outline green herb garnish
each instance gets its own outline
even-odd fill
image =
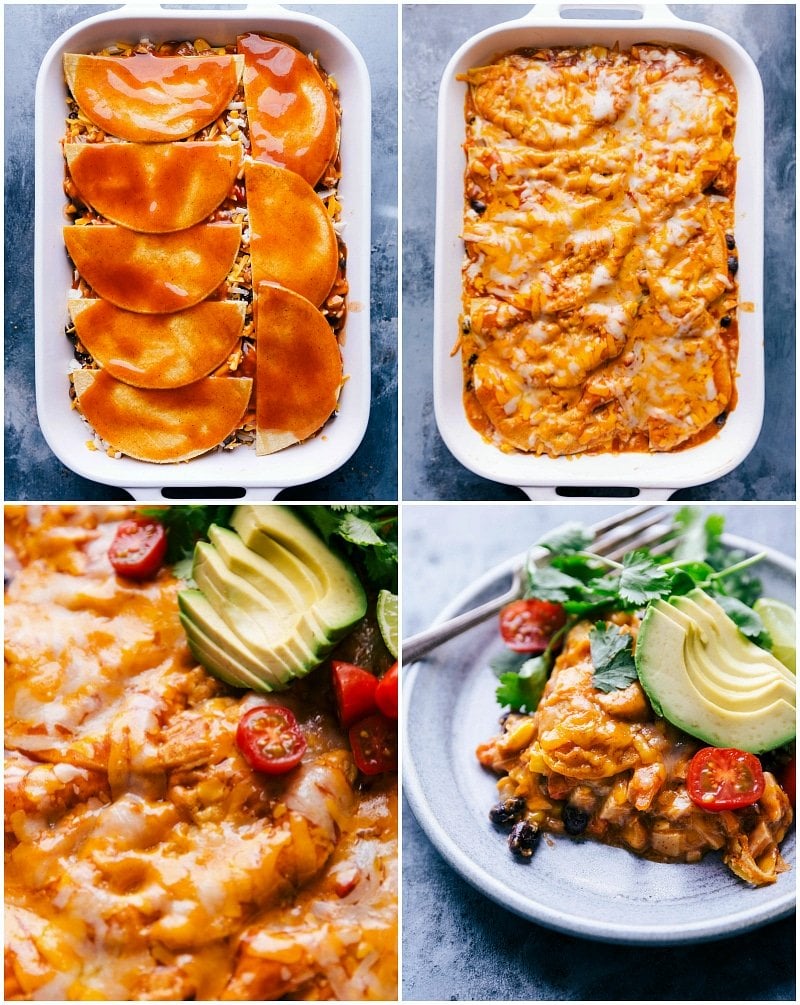
[[[589,632],[590,645],[593,668],[593,681],[596,688],[605,693],[625,688],[638,679],[632,649],[633,639],[630,634],[622,632],[618,626],[612,623],[598,622]]]

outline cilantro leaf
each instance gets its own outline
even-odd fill
[[[208,528],[213,524],[228,526],[234,506],[229,505],[177,505],[173,506],[142,507],[139,511],[141,514],[160,521],[166,529],[168,543],[166,561],[171,564],[180,564],[176,574],[181,578],[189,578],[191,571],[191,564],[189,564],[188,575],[184,575],[186,560],[192,558],[196,542],[207,537]]]
[[[552,553],[567,554],[586,550],[592,542],[594,536],[583,525],[576,523],[567,523],[555,529],[540,539],[537,544]]]
[[[754,610],[740,601],[735,597],[720,594],[713,597],[736,625],[741,633],[763,648],[770,649],[771,645],[770,637],[759,614]]]
[[[525,596],[553,602],[562,603],[571,599],[571,592],[576,591],[580,594],[584,586],[583,581],[550,566],[536,567],[528,567],[528,582]]]
[[[638,679],[632,650],[633,639],[631,635],[622,632],[618,626],[612,623],[599,622],[589,631],[590,648],[593,667],[593,681],[596,688],[605,693],[625,688]]]
[[[669,596],[672,583],[672,573],[642,549],[625,554],[623,561],[623,566],[618,585],[620,597],[629,604],[643,606],[650,601]]]
[[[377,587],[397,593],[398,567],[397,506],[337,504],[328,506],[308,505],[302,507],[303,513],[329,545],[336,539],[336,543],[350,560],[363,571],[366,577]]]
[[[510,671],[499,674],[499,684],[496,690],[496,698],[501,705],[508,706],[515,711],[533,712],[537,708],[547,681],[551,664],[551,660],[546,654],[530,658],[525,658],[517,672]]]

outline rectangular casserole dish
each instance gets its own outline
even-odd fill
[[[532,498],[554,497],[559,486],[574,489],[620,487],[638,489],[640,497],[667,498],[676,489],[715,480],[736,467],[753,448],[761,427],[764,405],[763,304],[763,92],[759,74],[750,56],[734,41],[716,29],[679,20],[662,4],[589,5],[538,4],[521,19],[494,26],[469,39],[453,56],[444,72],[439,95],[437,151],[437,196],[434,307],[434,400],[437,423],[446,445],[461,463],[484,478],[519,487]],[[489,443],[468,423],[462,402],[462,373],[460,357],[452,352],[458,336],[461,305],[462,223],[465,125],[464,116],[465,84],[456,79],[458,74],[518,47],[596,45],[628,47],[636,43],[653,42],[692,48],[713,57],[728,71],[739,94],[734,153],[739,157],[735,207],[735,231],[740,262],[738,275],[740,344],[736,380],[738,403],[717,435],[696,446],[671,453],[614,453],[557,457],[504,453]],[[593,13],[596,17],[562,17],[566,11]],[[613,18],[615,11],[630,16]]]
[[[89,480],[126,489],[135,499],[153,498],[162,489],[180,489],[199,495],[210,488],[243,489],[248,498],[273,498],[280,489],[316,480],[341,467],[356,450],[366,430],[370,403],[370,183],[371,105],[369,76],[362,55],[342,32],[322,20],[273,5],[235,9],[175,9],[128,5],[83,21],[64,33],[50,48],[39,71],[36,90],[35,159],[35,355],[37,412],[42,431],[51,449],[66,466]],[[66,91],[61,61],[65,52],[94,52],[116,41],[148,37],[155,41],[201,37],[216,45],[235,41],[236,35],[246,30],[273,34],[319,56],[321,64],[339,83],[342,111],[342,177],[339,188],[349,284],[348,313],[342,349],[346,379],[336,417],[314,438],[278,453],[259,457],[247,446],[230,451],[215,451],[180,464],[151,464],[124,457],[116,459],[86,448],[91,432],[70,403],[67,372],[74,353],[64,331],[72,272],[61,237],[66,199],[63,191],[64,169],[60,143],[65,130]]]

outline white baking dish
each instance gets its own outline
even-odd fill
[[[641,497],[667,498],[673,490],[718,479],[738,465],[755,445],[763,420],[764,388],[762,267],[763,251],[763,92],[758,70],[749,55],[732,39],[715,29],[679,19],[663,4],[587,5],[540,3],[521,19],[494,26],[472,37],[455,53],[444,72],[439,94],[434,327],[434,397],[437,425],[449,449],[464,466],[490,480],[518,486],[533,498],[554,497],[558,487],[622,487],[638,489]],[[456,75],[517,47],[597,44],[626,47],[639,42],[659,42],[692,48],[716,59],[729,73],[738,91],[738,116],[734,148],[739,159],[735,214],[735,229],[739,259],[739,317],[738,404],[719,433],[705,443],[674,453],[624,453],[554,458],[501,453],[469,425],[462,404],[462,369],[459,355],[451,352],[458,335],[461,303],[462,225],[465,126],[464,119],[465,86]],[[574,13],[592,14],[575,18]]]
[[[178,488],[202,495],[210,488],[243,489],[249,498],[273,498],[281,488],[303,484],[323,477],[343,465],[358,447],[366,429],[370,402],[370,175],[371,105],[369,77],[363,58],[347,37],[335,27],[315,17],[270,5],[217,9],[164,9],[160,6],[128,5],[83,21],[62,35],[47,52],[38,76],[36,92],[35,328],[36,398],[41,429],[51,449],[66,466],[87,479],[124,488],[136,498],[151,498],[162,489]],[[250,30],[277,35],[318,56],[322,65],[339,83],[343,115],[341,151],[343,175],[340,186],[350,289],[348,318],[342,347],[346,379],[336,418],[314,439],[275,454],[257,458],[253,448],[243,446],[229,452],[216,451],[182,464],[151,464],[127,458],[114,459],[86,448],[90,430],[70,406],[67,371],[74,354],[64,333],[71,273],[62,238],[65,198],[63,191],[64,166],[59,143],[65,131],[65,87],[62,66],[64,52],[93,52],[117,41],[148,37],[155,41],[204,38],[214,45],[234,42],[238,33]]]

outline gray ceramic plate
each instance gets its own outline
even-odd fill
[[[489,658],[501,648],[494,619],[443,646],[410,670],[404,679],[404,790],[417,819],[439,852],[469,883],[506,908],[530,920],[567,933],[598,940],[634,944],[680,944],[730,936],[784,917],[795,909],[796,840],[793,828],[781,849],[791,868],[772,886],[752,889],[734,876],[714,854],[695,865],[652,863],[625,851],[590,842],[552,836],[541,841],[531,861],[521,864],[509,854],[504,836],[491,825],[486,814],[496,799],[495,778],[479,766],[474,754],[476,746],[496,733],[499,710],[494,697],[496,681],[488,666]],[[493,569],[455,599],[440,616],[441,621],[506,590],[511,569],[522,560],[521,556]],[[794,603],[795,569],[793,561],[772,551],[757,568],[766,594]],[[759,549],[754,544],[727,536],[725,542],[751,553]]]

